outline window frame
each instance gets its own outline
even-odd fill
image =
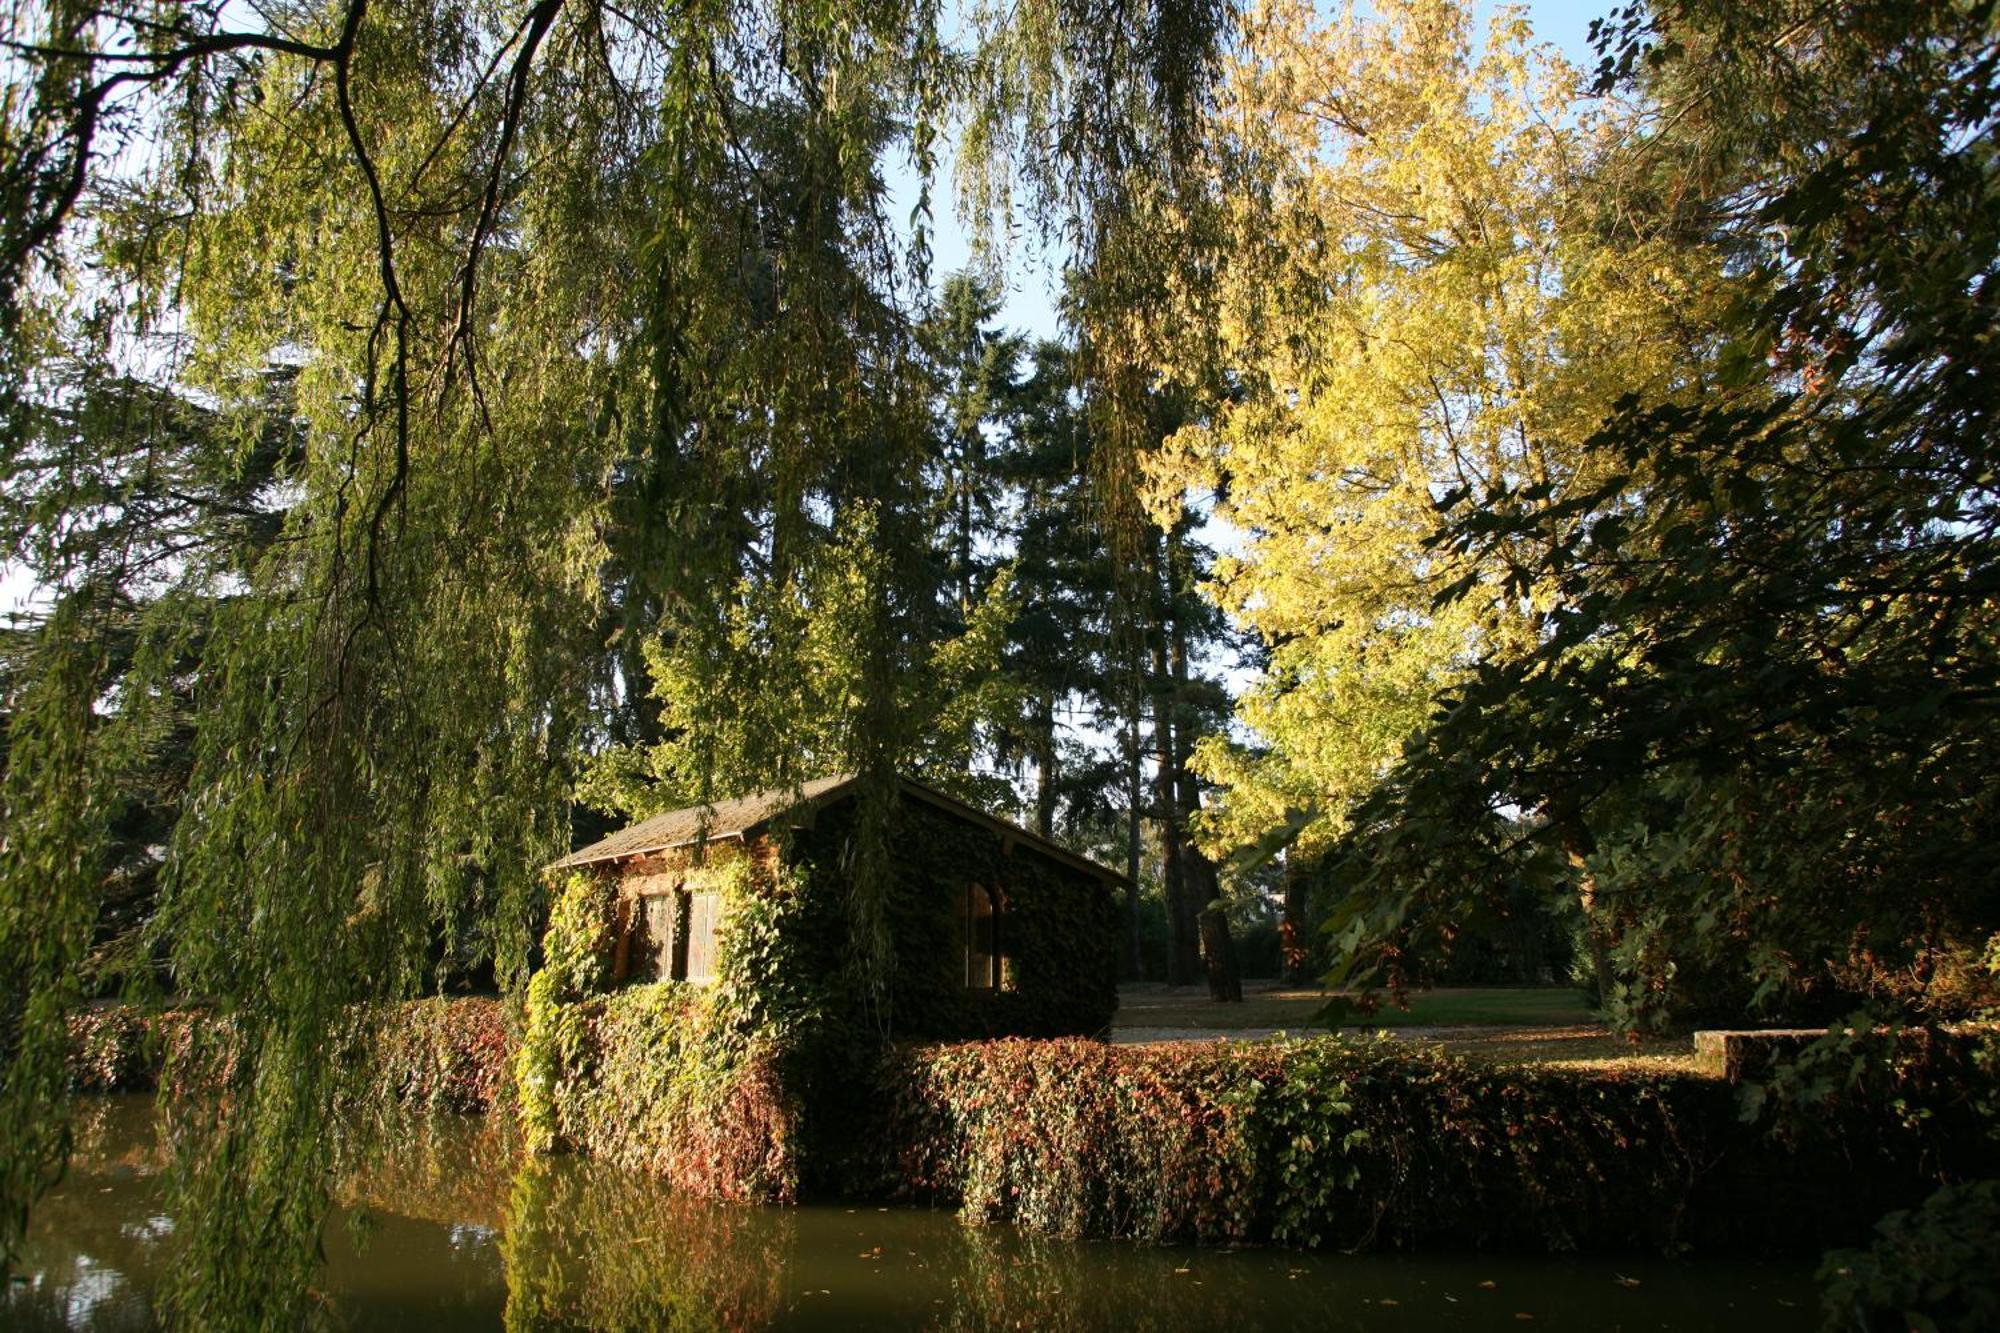
[[[968,992],[997,993],[1004,988],[1004,899],[998,888],[968,880],[960,899],[961,945],[961,983]],[[976,979],[975,962],[984,955],[984,979]]]

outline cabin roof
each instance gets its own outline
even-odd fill
[[[691,845],[705,840],[742,839],[754,836],[782,816],[805,807],[822,807],[847,798],[861,785],[859,774],[842,774],[805,783],[798,787],[763,791],[705,806],[694,806],[659,814],[612,834],[549,865],[551,871],[616,861]],[[908,778],[895,778],[900,794],[929,804],[959,819],[999,834],[1008,844],[1018,844],[1066,866],[1111,881],[1124,881],[1121,874],[1021,827]]]

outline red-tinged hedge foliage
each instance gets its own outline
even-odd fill
[[[180,1067],[189,1067],[198,1031],[212,1025],[208,1016],[196,1010],[172,1010],[151,1014],[128,1005],[93,1006],[70,1014],[68,1021],[69,1051],[67,1060],[73,1090],[86,1093],[149,1091],[157,1087],[161,1071],[171,1057]]]
[[[511,1098],[509,1066],[515,1045],[502,1002],[487,998],[435,998],[396,1005],[357,1033],[357,1058],[367,1062],[368,1088],[393,1101],[426,1109],[470,1113],[484,1112]]]
[[[357,1091],[433,1111],[482,1112],[505,1098],[509,1093],[508,1063],[514,1044],[501,1002],[487,998],[413,1000],[358,1017],[349,1032],[330,1034],[357,1072]],[[78,1092],[95,1093],[154,1090],[168,1069],[183,1088],[197,1087],[225,1073],[231,1044],[228,1022],[197,1008],[148,1013],[132,1006],[102,1006],[79,1011],[69,1019],[71,1084]]]
[[[1287,1042],[1114,1047],[1086,1041],[1006,1041],[900,1049],[888,1060],[880,1090],[888,1112],[867,1155],[882,1192],[959,1205],[971,1220],[1006,1220],[1058,1235],[1356,1248],[1423,1244],[1555,1250],[1800,1249],[1861,1230],[1885,1207],[1926,1194],[1950,1149],[1969,1175],[1994,1153],[1975,1131],[1934,1117],[1914,1128],[1879,1098],[1827,1107],[1826,1132],[1776,1141],[1764,1127],[1743,1123],[1730,1085],[1689,1075],[1485,1066],[1387,1041],[1356,1045],[1325,1038]]]

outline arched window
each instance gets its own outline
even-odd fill
[[[968,884],[964,911],[965,931],[965,984],[968,989],[993,990],[1000,988],[1002,972],[1001,905],[997,891],[978,884]]]

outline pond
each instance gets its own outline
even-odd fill
[[[414,1121],[382,1161],[348,1179],[339,1216],[327,1229],[324,1289],[341,1326],[354,1329],[645,1328],[1168,1330],[1201,1327],[1238,1330],[1754,1330],[1770,1333],[1816,1326],[1810,1264],[1304,1254],[1277,1250],[1219,1250],[1050,1241],[1000,1227],[966,1227],[948,1212],[828,1204],[789,1208],[734,1208],[675,1197],[646,1177],[570,1158],[523,1161],[486,1121]],[[24,1265],[0,1301],[0,1324],[12,1330],[142,1330],[157,1326],[150,1296],[171,1256],[173,1221],[160,1211],[160,1155],[148,1099],[105,1097],[84,1104],[78,1154],[65,1181],[36,1208]]]

